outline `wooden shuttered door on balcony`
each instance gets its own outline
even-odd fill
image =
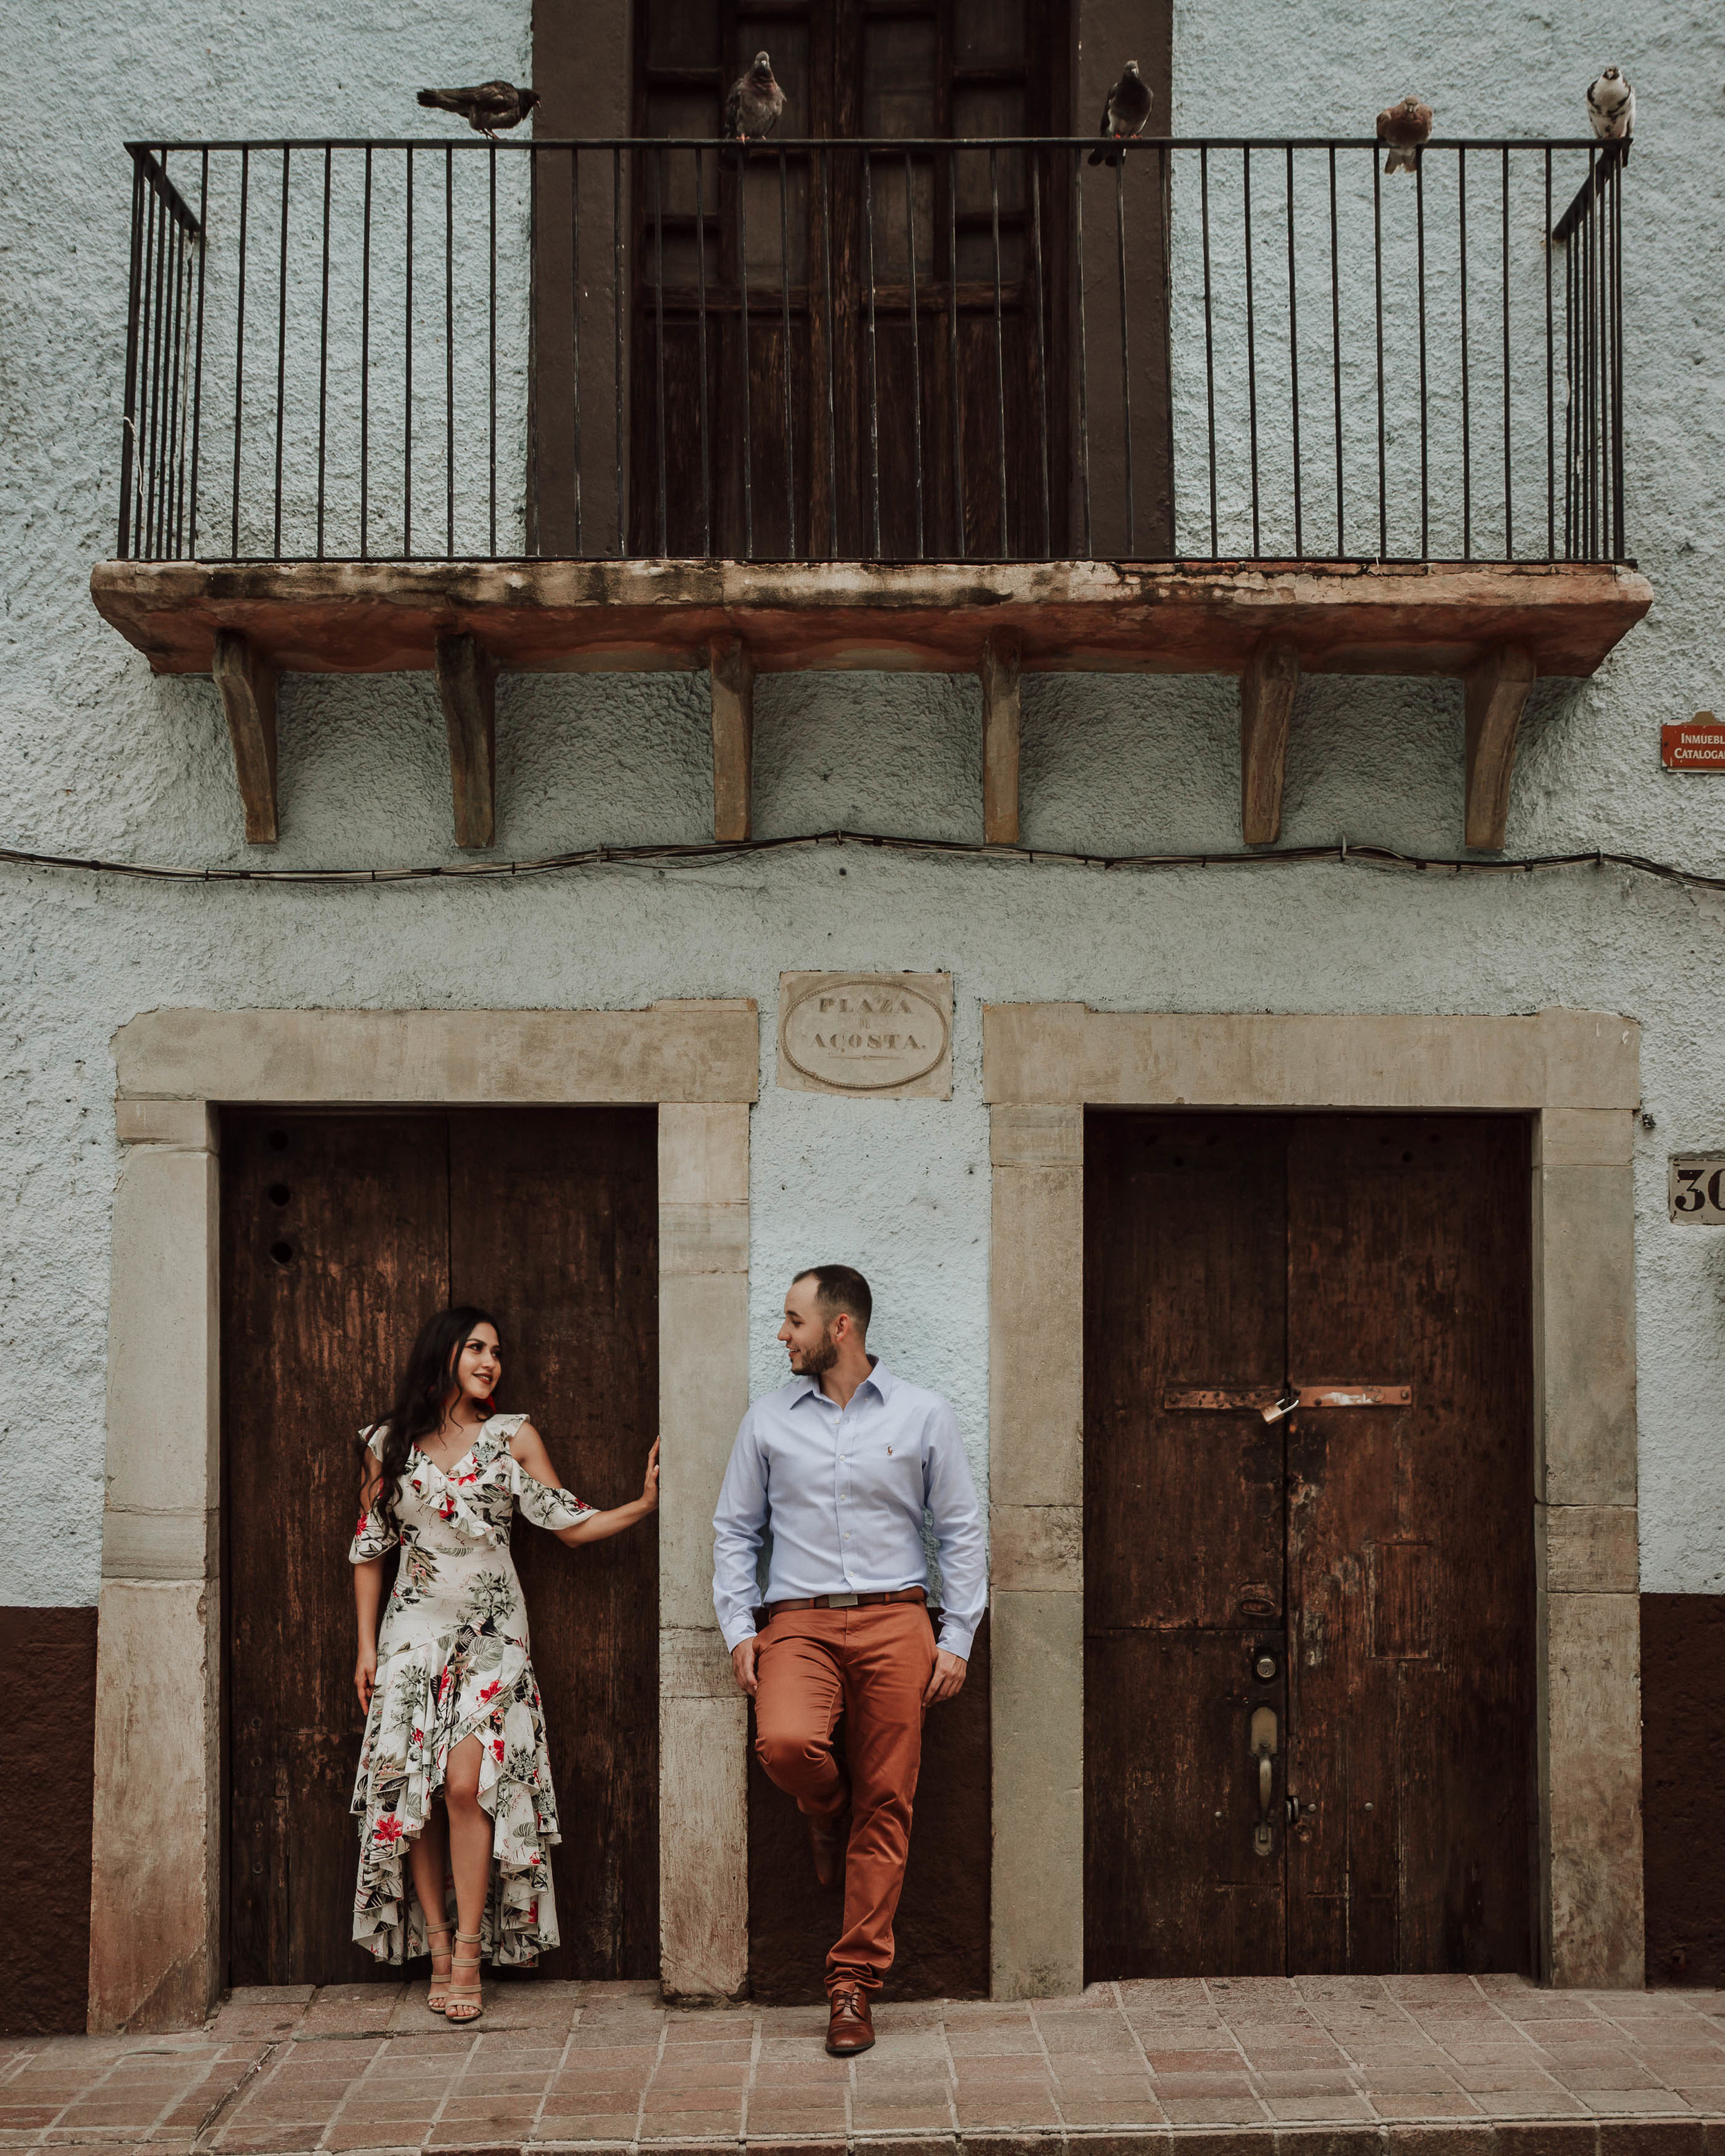
[[[769,145],[742,157],[701,153],[685,149],[638,152],[634,176],[629,521],[631,551],[643,554],[906,559],[1065,553],[1072,447],[1065,307],[1069,182],[1064,160],[1010,150],[783,151]],[[1065,0],[639,0],[634,30],[636,131],[684,140],[718,135],[727,87],[757,49],[768,51],[788,102],[778,133],[785,138],[974,140],[1064,131],[1070,124],[1070,23]]]

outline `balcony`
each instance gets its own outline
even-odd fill
[[[792,668],[927,668],[982,674],[986,839],[1016,844],[1019,684],[1024,670],[1141,670],[1240,677],[1242,838],[1275,841],[1291,702],[1301,673],[1456,674],[1466,683],[1466,844],[1502,849],[1520,711],[1539,675],[1589,675],[1651,603],[1627,552],[1624,481],[1623,162],[1589,142],[1434,142],[1413,175],[1386,176],[1369,141],[1140,141],[1092,166],[1088,139],[989,141],[331,141],[132,145],[132,245],[117,547],[91,578],[100,611],[163,672],[214,672],[231,724],[249,839],[275,837],[275,685],[280,671],[436,670],[449,723],[458,842],[490,844],[495,670],[708,668],[713,684],[716,837],[747,838],[753,675]]]

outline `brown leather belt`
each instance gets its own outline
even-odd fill
[[[906,1601],[926,1602],[926,1589],[917,1586],[899,1590],[852,1594],[848,1593],[777,1601],[765,1606],[768,1620],[782,1613],[814,1609],[840,1609]]]

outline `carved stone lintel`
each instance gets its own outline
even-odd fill
[[[711,684],[715,840],[724,842],[746,841],[752,834],[752,702],[754,666],[749,648],[739,639],[713,639],[708,651]]]
[[[1513,645],[1498,648],[1467,670],[1465,677],[1466,744],[1465,844],[1471,850],[1501,851],[1505,847],[1512,778],[1519,721],[1537,675],[1536,663],[1527,649]]]
[[[1290,645],[1271,641],[1257,647],[1242,673],[1240,689],[1241,805],[1242,839],[1247,845],[1273,844],[1280,835],[1286,749],[1291,717],[1300,673],[1298,654]]]
[[[224,629],[216,632],[212,672],[222,697],[233,743],[237,779],[244,808],[246,840],[249,844],[275,844],[278,839],[276,703],[278,670],[242,632]]]
[[[463,849],[485,849],[495,843],[495,662],[471,634],[439,634],[435,647],[435,670],[446,722],[450,757],[455,841]]]
[[[987,638],[979,669],[983,693],[983,764],[984,842],[989,844],[1017,846],[1019,838],[1020,648],[1017,636],[996,634]]]

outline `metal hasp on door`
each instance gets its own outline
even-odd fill
[[[1173,1412],[1215,1410],[1232,1412],[1256,1408],[1266,1423],[1283,1419],[1301,1408],[1405,1407],[1412,1404],[1412,1388],[1407,1384],[1329,1384],[1290,1387],[1277,1394],[1261,1390],[1232,1391],[1224,1389],[1165,1388],[1161,1399],[1163,1409]]]
[[[1535,1866],[1529,1127],[1512,1116],[1269,1116],[1092,1110],[1086,1117],[1085,1295],[1086,1979],[1532,1969]]]

